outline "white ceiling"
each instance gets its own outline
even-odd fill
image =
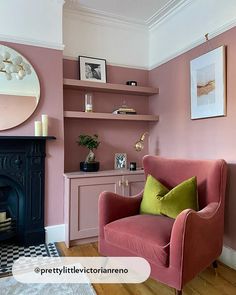
[[[144,24],[149,26],[156,22],[184,2],[187,0],[66,0],[64,7],[68,9],[99,14],[104,16],[111,17],[122,20],[131,22],[136,23]]]

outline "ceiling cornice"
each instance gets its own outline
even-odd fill
[[[80,4],[79,0],[66,0],[65,2],[64,9],[68,11],[85,15],[98,17],[102,18],[106,18],[109,20],[114,20],[119,21],[130,24],[136,24],[145,26],[145,22],[136,20],[136,19],[124,17],[124,16],[119,15],[95,9],[86,7],[86,6]]]
[[[148,29],[148,27],[144,22],[133,19],[127,18],[113,14],[93,9],[88,9],[88,8],[81,5],[75,0],[72,5],[67,5],[67,0],[65,5],[64,6],[64,10],[65,14],[69,14],[70,15],[83,17],[88,21],[94,23],[101,23],[99,24],[109,23],[109,25],[118,25],[118,26],[122,25],[129,26],[135,29],[149,30]],[[69,0],[70,3],[73,0]]]
[[[66,0],[64,6],[64,11],[70,13],[74,15],[78,15],[86,17],[90,17],[90,19],[99,20],[103,22],[107,21],[110,23],[122,24],[124,25],[135,26],[147,30],[155,28],[156,26],[188,4],[194,0],[171,0],[164,5],[164,6],[145,21],[139,21],[135,19],[122,16],[94,9],[89,8],[80,4],[79,0]]]
[[[176,0],[171,0],[165,4],[162,8],[155,13],[148,19],[145,22],[149,29],[152,29],[169,17],[173,15],[186,6],[192,2],[194,0],[180,0],[182,1]]]

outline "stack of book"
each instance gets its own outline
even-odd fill
[[[136,111],[132,108],[130,108],[122,107],[118,109],[114,111],[113,110],[113,114],[136,114]]]

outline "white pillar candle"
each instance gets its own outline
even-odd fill
[[[42,125],[41,121],[35,121],[35,136],[42,136]]]
[[[48,115],[44,114],[42,114],[42,135],[44,136],[48,136]]]
[[[6,220],[6,212],[0,212],[0,222],[2,222]]]

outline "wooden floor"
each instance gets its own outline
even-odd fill
[[[183,291],[183,295],[236,295],[236,271],[218,262],[218,274],[216,275],[214,270],[211,266],[201,273],[194,279],[185,286]],[[173,289],[162,284],[152,279],[148,279],[148,280],[141,284],[93,284],[94,289],[98,295],[175,295],[174,289]],[[91,243],[83,245],[71,247],[72,248],[67,249],[64,243],[57,243],[58,247],[64,256],[99,256],[97,247],[97,243]]]

